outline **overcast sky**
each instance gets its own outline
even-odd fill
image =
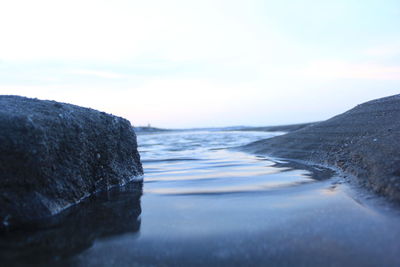
[[[223,1],[213,0],[183,1],[167,0],[114,0],[110,1],[2,0],[0,4],[0,94],[14,94],[61,101],[94,108],[128,118],[136,126],[149,124],[160,127],[189,127],[247,125],[270,125],[322,120],[344,111],[363,101],[394,94],[400,93],[400,0],[333,0],[329,1],[303,0],[261,0]]]

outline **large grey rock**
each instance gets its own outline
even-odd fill
[[[243,147],[243,149],[258,154],[264,154],[282,158],[293,159],[337,167],[346,172],[355,175],[360,183],[378,193],[386,196],[395,201],[400,201],[400,94],[364,103],[342,114],[327,120],[284,135],[256,142]]]
[[[96,192],[107,190],[111,187],[121,185],[133,180],[143,174],[140,158],[137,149],[136,136],[130,123],[125,119],[94,110],[52,101],[45,101],[15,96],[0,96],[0,228],[14,227],[39,220],[56,214]]]

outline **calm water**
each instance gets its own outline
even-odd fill
[[[67,221],[58,226],[35,233],[15,235],[1,242],[1,257],[8,263],[32,263],[63,266],[177,266],[210,265],[226,266],[239,265],[262,266],[400,266],[400,216],[396,210],[368,195],[352,188],[329,170],[265,158],[225,149],[272,136],[272,133],[254,132],[195,131],[191,132],[169,132],[157,134],[139,135],[138,141],[145,172],[144,185],[136,184],[98,196],[97,200],[65,215]]]

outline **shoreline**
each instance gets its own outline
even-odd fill
[[[344,113],[322,122],[309,125],[301,129],[279,136],[254,142],[238,149],[255,154],[264,155],[290,160],[294,160],[333,168],[341,171],[344,176],[349,175],[356,177],[357,183],[366,188],[395,202],[400,203],[400,141],[400,94],[363,103]]]

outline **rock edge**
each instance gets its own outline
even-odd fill
[[[96,192],[108,190],[112,187],[122,185],[141,176],[143,172],[137,147],[136,136],[132,126],[128,120],[91,109],[52,101],[47,101],[16,96],[0,96],[0,228],[11,228],[30,223],[56,214],[77,203]]]

